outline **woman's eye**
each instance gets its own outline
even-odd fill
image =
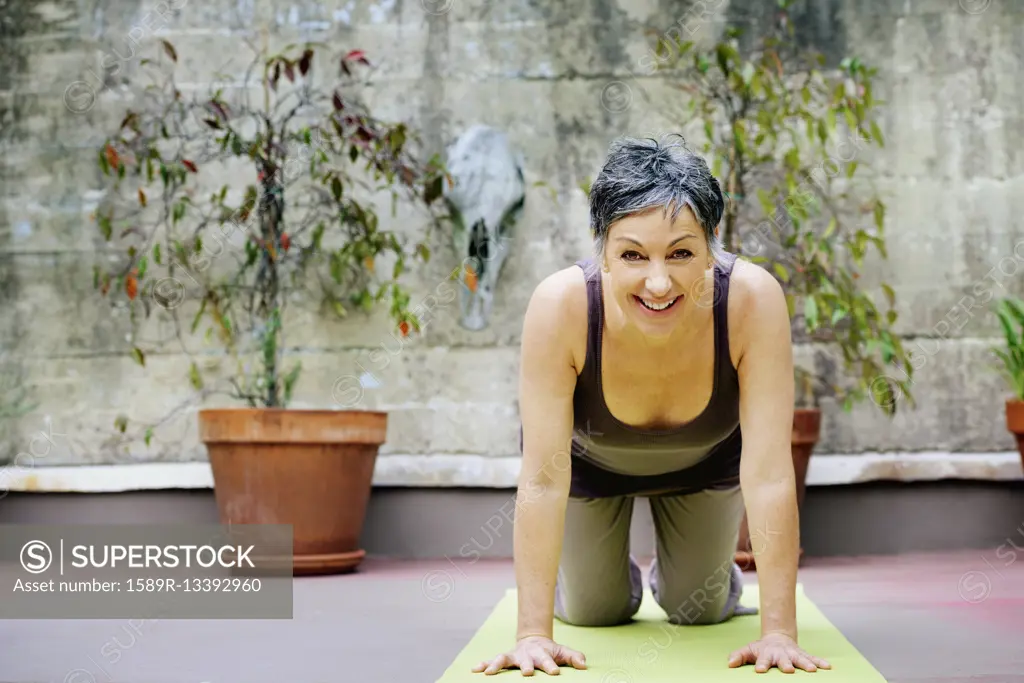
[[[621,259],[628,261],[636,261],[644,258],[640,253],[632,250],[621,253]],[[693,253],[687,249],[683,249],[673,252],[673,258],[689,259],[693,257]]]

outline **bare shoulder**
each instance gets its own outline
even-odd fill
[[[759,304],[769,303],[774,300],[776,304],[781,296],[784,304],[784,293],[780,284],[774,276],[761,266],[741,258],[737,258],[730,279],[730,307],[735,300],[741,310]]]
[[[730,277],[728,311],[730,343],[734,363],[740,359],[750,340],[761,338],[777,339],[784,328],[788,339],[789,317],[785,294],[781,285],[774,276],[758,264],[737,258]]]
[[[547,276],[536,285],[529,301],[523,327],[523,344],[543,348],[545,352],[559,354],[566,353],[570,355],[575,369],[579,371],[585,358],[587,317],[588,312],[586,282],[582,269],[574,265],[559,270]]]
[[[585,311],[586,297],[586,282],[582,269],[574,265],[554,272],[547,276],[537,284],[531,297],[530,306],[536,304],[547,309],[553,307],[560,313],[568,312],[577,307],[582,303]]]

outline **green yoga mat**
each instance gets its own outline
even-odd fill
[[[814,677],[807,679],[832,683],[884,683],[885,679],[828,620],[805,594],[802,585],[797,585],[797,608],[800,646],[808,653],[827,660],[833,668],[810,673],[799,669],[789,675],[774,668],[765,673],[757,673],[753,665],[729,669],[727,662],[730,653],[757,639],[760,627],[760,617],[756,615],[734,617],[725,623],[705,626],[676,626],[666,622],[666,615],[647,590],[634,623],[620,626],[595,628],[569,626],[555,619],[553,635],[556,641],[586,655],[588,668],[582,671],[563,665],[558,679],[614,683],[679,683],[685,681],[704,683],[732,680],[763,680],[764,676]],[[484,683],[491,680],[525,680],[518,669],[506,670],[492,676],[473,672],[472,668],[481,661],[488,660],[509,649],[513,642],[517,619],[516,590],[511,588],[437,683]],[[752,608],[758,605],[757,585],[745,586],[741,603]],[[538,669],[529,680],[551,676]]]

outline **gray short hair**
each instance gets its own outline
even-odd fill
[[[724,213],[724,198],[719,184],[703,158],[688,149],[682,136],[669,135],[660,142],[652,138],[620,138],[612,143],[605,163],[591,188],[589,197],[591,230],[594,237],[596,254],[602,255],[610,226],[621,218],[654,208],[661,208],[675,219],[684,206],[689,206],[703,231],[713,259],[720,263],[725,252],[721,241],[714,232]]]

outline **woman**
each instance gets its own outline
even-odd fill
[[[590,193],[590,211],[597,255],[543,279],[531,297],[523,326],[520,399],[522,461],[513,544],[520,613],[515,648],[473,668],[490,675],[505,669],[558,674],[560,664],[585,669],[585,654],[553,641],[553,618],[569,624],[597,627],[628,623],[638,610],[643,592],[639,566],[629,553],[629,531],[634,496],[649,498],[657,537],[656,557],[650,569],[651,591],[672,624],[714,624],[738,614],[741,574],[732,561],[745,504],[758,558],[761,638],[734,651],[726,662],[730,668],[754,663],[756,671],[830,668],[828,663],[803,651],[798,645],[795,603],[799,532],[790,441],[794,391],[790,321],[782,288],[767,271],[723,251],[717,228],[724,209],[723,194],[704,161],[679,143],[628,139],[615,143]]]

